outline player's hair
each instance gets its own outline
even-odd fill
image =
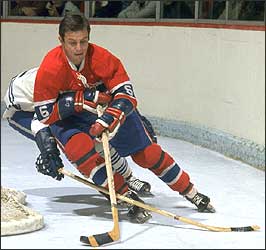
[[[61,21],[59,27],[59,34],[64,41],[64,39],[65,33],[71,31],[71,32],[80,31],[86,29],[87,29],[89,35],[90,31],[90,25],[88,19],[82,14],[77,13],[79,14],[66,14],[62,20]]]

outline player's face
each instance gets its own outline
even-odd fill
[[[60,36],[59,38],[65,53],[68,58],[72,63],[76,65],[80,65],[83,59],[84,59],[87,52],[88,46],[89,37],[87,29],[85,30],[73,32],[66,32],[64,37],[64,41]]]

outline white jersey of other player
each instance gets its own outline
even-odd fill
[[[33,95],[35,80],[38,69],[38,67],[31,69],[23,72],[12,78],[5,96],[4,99],[7,108],[6,109],[3,115],[3,118],[8,118],[12,116],[14,112],[18,111],[19,110],[31,112],[34,112],[34,108]]]

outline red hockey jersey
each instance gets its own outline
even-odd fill
[[[111,93],[120,86],[124,84],[131,84],[128,75],[119,59],[112,54],[107,50],[101,47],[91,43],[89,43],[88,51],[84,60],[81,65],[79,70],[68,60],[61,46],[59,46],[53,49],[46,55],[41,64],[37,73],[34,90],[34,101],[35,111],[39,120],[46,124],[51,124],[60,119],[57,111],[57,107],[55,104],[59,94],[69,91],[83,90],[86,88],[94,87],[100,84],[104,84],[107,90]]]

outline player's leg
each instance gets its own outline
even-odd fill
[[[96,184],[108,188],[108,183],[106,169],[104,159],[95,149],[95,141],[88,134],[84,132],[81,125],[74,120],[68,119],[66,120],[57,122],[57,123],[51,126],[52,131],[54,135],[57,139],[59,144],[67,157],[72,163],[85,177],[89,178]],[[128,186],[123,176],[117,172],[114,172],[114,184],[116,192],[129,196],[133,199],[139,199],[138,195],[128,190]],[[150,213],[148,213],[143,209],[133,209],[134,214],[132,214],[132,204],[127,208],[129,209],[128,213],[130,221],[138,223],[143,223],[151,217]]]
[[[141,196],[149,196],[151,195],[150,188],[151,190],[151,185],[147,182],[139,179],[134,176],[132,170],[129,166],[127,161],[125,157],[121,157],[114,148],[110,145],[110,153],[112,166],[114,170],[118,173],[123,176],[128,185],[128,188],[136,192]],[[103,160],[99,159],[98,161],[104,163],[104,155],[103,148],[101,143],[96,143],[96,150],[100,155],[102,159]]]
[[[35,138],[33,133],[31,129],[31,125],[34,114],[33,112],[19,111],[15,111],[8,117],[7,118],[8,123],[10,126],[11,127],[22,135],[30,139],[35,141]]]
[[[182,169],[167,152],[166,152],[157,144],[154,143],[147,147],[143,150],[133,155],[132,154],[132,159],[138,164],[143,167],[148,169],[156,175],[164,182],[173,190],[178,192],[182,195],[188,200],[197,206],[199,212],[216,212],[210,203],[209,197],[198,192],[194,185],[190,181],[190,177],[187,172]]]
[[[200,212],[215,212],[214,208],[210,204],[210,199],[206,196],[198,192],[190,181],[190,177],[187,172],[182,169],[167,152],[166,152],[157,144],[152,142],[137,114],[133,112],[130,116],[128,116],[124,124],[120,128],[116,136],[111,141],[112,144],[121,156],[126,156],[131,155],[133,161],[142,167],[150,170],[164,182],[173,190],[178,192],[194,204],[195,204]]]

